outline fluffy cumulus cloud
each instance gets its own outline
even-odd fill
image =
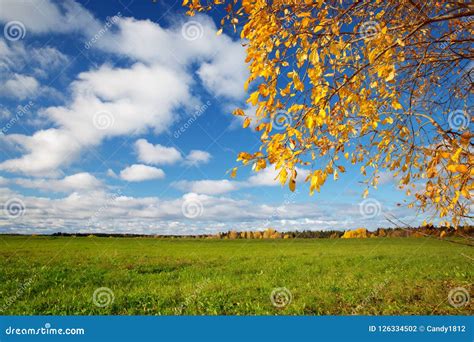
[[[51,46],[33,47],[26,47],[23,41],[17,41],[11,42],[4,38],[0,38],[0,68],[6,71],[4,77],[8,77],[8,72],[16,72],[25,71],[32,75],[39,77],[46,77],[48,71],[52,71],[65,66],[69,62],[69,58],[59,50]]]
[[[358,203],[333,203],[320,201],[316,207],[313,203],[298,203],[284,198],[278,203],[272,205],[256,203],[250,200],[237,200],[230,197],[189,193],[175,199],[163,199],[155,197],[136,198],[124,195],[121,191],[110,193],[99,191],[86,193],[74,192],[62,198],[34,197],[27,197],[4,188],[0,188],[0,202],[5,203],[14,199],[23,209],[20,216],[12,217],[6,215],[0,216],[0,232],[49,233],[60,231],[75,232],[104,232],[166,234],[182,234],[215,233],[232,229],[243,230],[264,229],[271,226],[280,230],[329,229],[346,229],[361,225],[370,228],[387,225],[382,214],[369,218],[362,216]],[[382,202],[384,213],[389,213],[409,223],[417,224],[409,212],[399,207],[386,207]]]
[[[201,164],[205,164],[209,162],[211,158],[211,154],[205,151],[199,150],[191,150],[184,158],[180,151],[174,147],[168,147],[158,144],[153,145],[145,139],[140,139],[135,142],[134,147],[139,161],[147,164],[156,165],[171,165],[179,162],[183,162],[187,165],[194,166]]]
[[[86,172],[83,172],[68,176],[61,179],[15,179],[14,182],[22,187],[27,188],[38,189],[43,191],[54,192],[84,192],[99,189],[103,187],[102,182],[92,175]]]
[[[189,165],[194,165],[204,164],[208,163],[211,159],[211,154],[205,151],[197,150],[192,150],[186,157],[185,162]]]
[[[69,61],[68,57],[55,48],[49,46],[37,47],[26,47],[22,41],[15,41],[11,42],[2,38],[0,42],[0,97],[21,101],[35,99],[39,96],[53,98],[61,98],[60,93],[46,84],[53,71],[57,74],[58,69],[65,66]]]
[[[140,139],[135,142],[135,149],[138,156],[138,160],[145,163],[157,165],[164,164],[174,164],[182,159],[181,152],[173,147],[166,147],[159,144],[154,145],[150,143],[144,139]]]
[[[27,98],[31,98],[37,96],[40,85],[38,81],[34,77],[18,74],[14,74],[11,78],[6,80],[4,84],[0,86],[0,94],[9,97],[16,98],[20,100]]]
[[[172,184],[176,188],[186,192],[190,192],[202,194],[211,194],[209,195],[221,194],[236,190],[238,189],[238,183],[228,180],[209,180],[187,181],[179,181]]]
[[[89,11],[88,11],[78,3],[72,0],[67,0],[56,2],[50,0],[34,1],[0,0],[0,23],[6,23],[14,21],[22,23],[25,34],[35,35],[49,33],[70,33],[75,32],[84,33],[90,35],[99,30],[101,26],[100,22],[93,17]]]
[[[227,180],[228,179],[212,180],[208,179],[192,181],[184,180],[172,183],[173,187],[185,192],[191,192],[210,195],[226,193],[252,187],[273,186],[281,186],[280,182],[277,180],[278,172],[271,168],[267,168],[252,175],[245,180],[241,181]],[[308,173],[307,170],[298,168],[297,182],[303,183]]]
[[[226,35],[216,36],[217,29],[211,18],[199,15],[170,28],[163,28],[148,20],[138,20],[131,18],[120,18],[117,23],[118,31],[108,37],[111,39],[102,39],[97,42],[97,47],[104,50],[122,54],[148,64],[160,63],[171,68],[184,68],[193,63],[198,62],[197,74],[206,89],[214,95],[226,97],[232,99],[240,99],[245,95],[243,85],[247,77],[248,72],[244,63],[246,53],[240,43],[234,42]]]
[[[138,182],[157,179],[161,179],[165,177],[164,171],[155,167],[145,165],[141,164],[135,164],[123,169],[120,173],[120,179],[130,182]]]
[[[3,137],[4,141],[15,146],[22,152],[21,156],[0,163],[0,170],[36,176],[57,176],[59,170],[77,160],[85,149],[95,148],[107,138],[127,135],[138,135],[152,129],[156,135],[165,132],[179,116],[178,110],[182,108],[189,109],[199,103],[199,99],[193,96],[191,89],[198,79],[207,90],[216,95],[233,97],[244,95],[241,91],[246,73],[243,48],[226,36],[219,37],[215,35],[216,27],[210,18],[199,16],[192,19],[192,25],[197,25],[201,39],[190,40],[182,23],[165,29],[158,24],[147,20],[138,20],[131,18],[118,18],[116,30],[106,31],[93,47],[120,56],[126,56],[136,63],[129,67],[116,67],[112,65],[103,65],[96,69],[80,73],[70,87],[71,99],[64,105],[45,108],[39,113],[55,126],[29,135],[16,134]],[[60,5],[45,1],[43,14],[34,18],[35,5],[21,6],[8,1],[2,3],[9,11],[3,11],[0,20],[4,22],[15,18],[28,23],[32,32],[38,35],[49,32],[61,33],[79,31],[86,36],[94,30],[100,30],[100,23],[82,7],[72,1],[66,1]],[[177,151],[157,145],[151,146],[140,140],[137,147],[140,161],[153,164],[170,163],[178,158]],[[204,153],[192,152],[186,161],[192,164],[207,162],[210,158]],[[27,83],[22,92],[14,92],[23,97],[36,90],[33,78],[23,78],[23,83]],[[19,80],[15,80],[6,87],[11,94]],[[190,72],[191,63],[198,66],[195,73]],[[217,93],[215,89],[227,89]]]
[[[247,184],[251,186],[272,186],[279,185],[278,177],[279,171],[275,170],[274,168],[270,166],[261,171],[260,171],[248,178]],[[296,168],[297,172],[297,182],[300,183],[304,182],[307,176],[309,171],[305,169]]]
[[[56,124],[57,128],[38,131],[31,136],[21,135],[6,135],[4,139],[19,146],[25,152],[21,157],[0,162],[0,169],[12,172],[19,172],[31,175],[55,174],[60,167],[68,165],[79,157],[84,148],[98,146],[105,138],[123,135],[130,135],[142,133],[151,128],[159,135],[173,122],[173,113],[178,107],[186,105],[185,99],[191,96],[188,87],[190,81],[186,74],[177,73],[158,65],[151,68],[139,63],[130,68],[116,68],[105,66],[93,71],[81,73],[71,87],[73,95],[73,101],[67,106],[50,107],[43,110],[43,115]]]

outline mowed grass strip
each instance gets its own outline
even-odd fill
[[[99,238],[0,236],[0,314],[19,315],[53,314],[58,315],[105,315],[109,314],[142,315],[341,315],[362,314],[366,315],[413,314],[473,314],[472,302],[457,309],[448,303],[448,293],[453,288],[462,287],[471,292],[473,276],[472,259],[474,255],[472,247],[426,238],[329,239],[261,240],[217,240],[134,238]],[[291,292],[292,302],[282,308],[273,307],[270,296],[274,289],[284,287]],[[110,288],[115,299],[103,308],[93,303],[93,292],[100,287]]]

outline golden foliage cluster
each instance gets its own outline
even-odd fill
[[[279,171],[278,179],[293,191],[296,185],[296,166],[311,168],[307,178],[310,194],[320,190],[329,178],[338,179],[349,163],[359,165],[367,187],[364,196],[368,195],[369,187],[376,188],[382,171],[390,173],[413,200],[406,204],[448,219],[456,226],[463,220],[472,218],[469,211],[472,201],[474,166],[472,120],[469,110],[472,97],[473,24],[474,6],[472,2],[421,1],[405,0],[396,1],[276,0],[209,1],[185,0],[189,15],[223,5],[226,12],[221,22],[224,30],[227,22],[238,32],[245,46],[250,75],[244,87],[249,91],[248,103],[256,109],[256,116],[249,117],[242,109],[236,109],[233,114],[244,117],[244,128],[252,125],[261,136],[261,145],[258,151],[239,153],[238,160],[258,171],[270,166]],[[277,114],[285,111],[283,129],[275,129]],[[460,118],[453,118],[453,112],[462,114]]]
[[[341,238],[347,239],[348,238],[366,238],[370,236],[368,233],[367,229],[363,228],[356,228],[358,229],[350,230],[346,231]]]

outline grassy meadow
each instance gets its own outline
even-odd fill
[[[472,284],[474,251],[472,247],[429,238],[322,239],[266,240],[218,240],[196,239],[40,237],[22,236],[0,236],[0,308],[2,315],[51,315],[103,315],[107,314],[144,315],[274,315],[428,314],[471,314],[473,309],[473,304],[457,308],[450,305],[447,299],[450,289],[457,287],[469,288]],[[274,289],[285,287],[291,294],[291,302],[281,308],[273,305],[270,297]],[[111,290],[99,300],[99,306],[93,299],[95,290],[104,287]]]

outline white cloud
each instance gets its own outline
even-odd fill
[[[6,119],[12,116],[12,114],[10,110],[2,105],[0,105],[0,119]]]
[[[30,188],[53,192],[68,192],[92,190],[96,190],[102,187],[102,183],[96,178],[92,175],[85,172],[83,172],[68,176],[67,176],[62,179],[15,179],[15,183],[25,188]]]
[[[71,0],[66,0],[55,3],[49,0],[35,1],[0,0],[0,22],[5,23],[11,21],[19,21],[25,26],[26,34],[37,34],[54,32],[59,33],[82,32],[88,35],[92,34],[100,29],[100,23],[83,7],[79,4]]]
[[[17,145],[23,151],[28,152],[19,158],[6,160],[0,164],[0,169],[11,172],[16,172],[40,176],[56,176],[60,174],[57,169],[58,165],[68,164],[79,155],[82,147],[78,142],[71,138],[67,130],[52,129],[37,131],[33,136],[29,136],[18,134],[12,134],[0,136],[0,140]]]
[[[173,164],[181,160],[182,158],[180,151],[173,147],[166,147],[159,144],[154,145],[150,143],[144,139],[140,139],[135,142],[135,149],[138,156],[138,160],[145,163],[150,164],[158,165],[165,164]]]
[[[205,194],[212,195],[221,194],[236,190],[238,188],[238,184],[232,181],[223,179],[224,180],[210,180],[188,181],[179,181],[171,184],[176,188],[186,192],[191,192],[201,194]]]
[[[390,171],[382,171],[378,173],[379,179],[378,178],[379,183],[377,184],[382,185],[398,182],[397,181],[397,177],[394,176],[394,172]]]
[[[184,74],[177,73],[160,66],[148,67],[142,64],[137,64],[128,69],[121,68],[115,69],[105,65],[97,70],[80,74],[77,81],[72,84],[73,100],[68,106],[50,107],[43,111],[43,115],[56,124],[57,128],[37,131],[33,136],[17,135],[6,135],[6,140],[17,144],[26,152],[23,156],[0,163],[0,170],[35,175],[54,174],[62,166],[66,166],[76,159],[84,148],[99,145],[104,138],[122,135],[130,135],[144,132],[149,128],[153,128],[156,134],[161,133],[170,126],[174,119],[174,113],[177,108],[188,105],[190,79]]]
[[[22,41],[8,42],[4,39],[0,39],[0,78],[0,96],[7,97],[19,100],[32,99],[41,96],[48,97],[49,100],[54,99],[61,99],[64,97],[59,92],[50,86],[42,85],[40,80],[48,77],[50,73],[65,65],[68,61],[68,57],[55,48],[49,46],[39,47],[28,47],[27,49]]]
[[[20,150],[24,152],[22,156],[0,163],[0,170],[38,176],[58,174],[58,169],[67,166],[79,158],[84,148],[93,148],[107,138],[124,135],[136,135],[147,132],[151,128],[157,134],[164,133],[179,116],[178,108],[192,109],[200,101],[192,95],[191,89],[195,84],[195,76],[200,77],[210,92],[213,87],[222,88],[227,87],[234,88],[237,94],[244,85],[241,79],[246,73],[243,49],[241,54],[234,53],[219,61],[219,55],[240,45],[224,35],[219,37],[215,35],[216,27],[209,17],[199,16],[192,19],[202,24],[203,38],[198,41],[188,41],[182,36],[180,24],[165,29],[150,21],[122,18],[117,21],[118,33],[107,31],[94,46],[103,50],[117,54],[123,54],[139,62],[127,68],[118,68],[107,65],[103,65],[97,69],[81,73],[71,85],[71,100],[63,106],[51,107],[42,110],[41,114],[54,125],[54,128],[38,131],[31,136],[22,135],[6,136],[5,141],[16,144]],[[199,69],[203,63],[211,64],[221,71],[220,78],[211,85],[208,75],[191,74],[191,63]],[[75,22],[70,14],[76,11],[82,15],[84,10],[68,1],[60,13],[62,20],[66,17]],[[47,32],[53,29],[50,23],[42,25],[38,22],[33,25],[36,33]],[[206,157],[196,153],[189,158],[190,163],[206,162]],[[56,11],[47,5],[46,12],[52,15]],[[13,13],[24,7],[14,5]],[[107,129],[98,129],[105,122]],[[83,18],[78,18],[83,24],[87,21]],[[239,75],[237,80],[230,75]],[[96,120],[97,116],[105,120]]]
[[[107,176],[113,178],[118,178],[118,176],[113,170],[109,168],[106,173]]]
[[[160,169],[153,167],[141,164],[135,164],[124,169],[120,172],[120,176],[123,180],[131,182],[138,182],[156,179],[161,179],[165,177],[165,173]]]
[[[50,46],[37,47],[31,46],[25,47],[25,45],[22,41],[10,42],[0,37],[0,62],[3,67],[16,70],[17,69],[22,69],[31,65],[51,70],[63,66],[69,61],[69,58],[61,52],[55,48]]]
[[[0,68],[9,71],[23,72],[28,71],[28,73],[33,74],[39,77],[45,77],[51,71],[65,66],[69,61],[68,57],[57,49],[51,46],[37,47],[31,46],[25,47],[24,41],[9,42],[4,39],[0,38]],[[3,79],[8,78],[9,73],[5,73]]]
[[[375,218],[365,219],[360,215],[358,204],[320,202],[316,207],[313,202],[303,203],[293,203],[282,196],[280,204],[267,204],[246,200],[238,200],[228,197],[189,193],[174,199],[161,199],[156,197],[136,198],[127,196],[121,193],[107,193],[103,191],[92,191],[88,193],[73,193],[65,197],[55,199],[44,197],[25,196],[0,187],[0,203],[4,203],[13,198],[19,198],[26,207],[23,217],[12,221],[5,215],[0,215],[0,232],[35,233],[48,233],[60,231],[73,232],[84,232],[184,234],[215,233],[231,229],[244,230],[271,227],[286,231],[295,230],[347,229],[362,226],[372,229],[389,225],[382,215]],[[384,213],[390,213],[405,222],[416,224],[422,219],[415,219],[411,210],[394,206],[390,207],[384,204]],[[194,218],[186,218],[183,213],[183,207],[192,205],[199,210],[199,215]]]
[[[204,164],[209,162],[211,158],[211,154],[205,151],[197,150],[191,150],[189,154],[184,159],[180,151],[173,147],[168,147],[158,144],[154,145],[150,143],[145,139],[138,139],[134,145],[135,151],[138,156],[138,160],[144,163],[155,165],[163,165],[167,164],[170,165],[182,161],[186,164],[195,166],[200,164]]]
[[[221,194],[251,187],[272,186],[281,186],[280,182],[276,179],[279,173],[272,168],[269,167],[254,174],[244,181],[234,181],[225,179],[217,180],[203,179],[205,180],[190,181],[184,180],[172,183],[172,186],[184,192],[192,192],[200,194]],[[298,175],[297,176],[297,182],[303,182],[308,174],[308,170],[297,168]]]
[[[211,158],[211,154],[205,151],[197,150],[191,150],[189,154],[186,156],[185,161],[186,164],[195,166],[200,164],[204,164],[209,162]]]
[[[4,84],[0,86],[0,95],[15,98],[22,100],[28,98],[37,97],[40,86],[39,82],[33,77],[19,74],[14,74],[10,79],[6,80]]]
[[[206,89],[212,94],[238,100],[242,99],[245,94],[244,83],[248,75],[248,71],[244,62],[245,58],[245,50],[239,42],[233,42],[231,38],[225,35],[216,36],[217,29],[211,18],[203,15],[198,15],[186,21],[198,31],[199,38],[195,40],[186,39],[185,21],[166,29],[148,20],[136,20],[132,18],[120,18],[117,23],[118,29],[117,33],[108,32],[106,36],[98,42],[97,48],[116,53],[120,53],[137,60],[149,64],[159,63],[175,69],[184,67],[192,63],[198,62],[197,75]]]

